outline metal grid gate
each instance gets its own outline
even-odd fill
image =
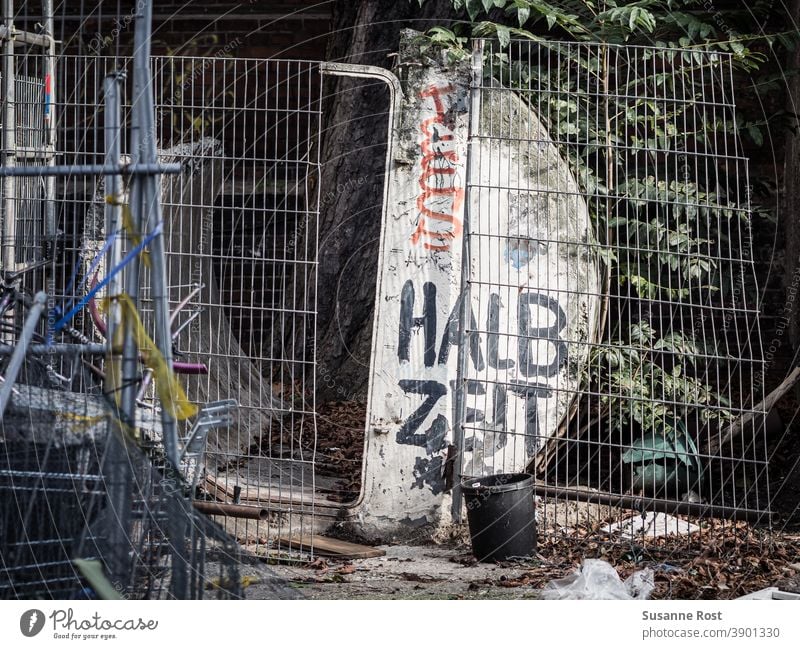
[[[186,362],[209,364],[209,374],[189,377],[189,397],[198,402],[235,398],[240,406],[237,425],[211,439],[205,490],[214,499],[269,509],[269,523],[240,519],[236,526],[236,536],[248,543],[289,551],[290,538],[311,537],[316,489],[315,359],[314,355],[318,202],[318,139],[321,133],[320,74],[318,63],[299,61],[160,57],[153,60],[158,112],[159,141],[165,156],[181,162],[187,171],[181,177],[164,179],[165,213],[169,215],[168,275],[174,304],[194,288],[200,291],[178,326],[183,328],[175,340]]]
[[[239,508],[226,522],[228,531],[252,549],[291,558],[308,553],[316,503],[325,508],[324,484],[317,485],[314,473],[316,446],[314,348],[318,197],[317,188],[321,89],[319,63],[304,61],[235,59],[224,57],[151,57],[160,161],[181,163],[181,174],[161,177],[169,294],[176,365],[190,400],[199,404],[234,399],[239,405],[234,425],[210,430],[205,471],[199,482],[198,498]],[[103,263],[91,265],[106,244],[103,186],[89,178],[69,177],[57,186],[61,242],[56,260],[55,285],[71,295],[56,295],[60,301],[82,294],[104,275]],[[103,112],[100,104],[102,81],[109,74],[130,69],[131,60],[112,57],[62,56],[58,61],[60,144],[66,161],[83,164],[103,162]],[[75,319],[75,328],[97,341],[103,341],[99,299]],[[141,405],[154,407],[152,383],[146,375],[138,395]],[[146,328],[153,314],[148,289],[143,290],[140,310]],[[127,133],[122,133],[123,162],[129,149]],[[131,98],[130,73],[121,96]],[[131,106],[122,104],[123,116]],[[302,548],[293,540],[304,538]]]
[[[608,522],[607,531],[635,528],[657,534],[655,512],[760,519],[769,508],[763,396],[763,369],[750,235],[747,165],[736,136],[732,56],[702,51],[592,44],[512,42],[508,50],[486,41],[475,56],[466,208],[464,286],[472,313],[462,314],[462,340],[480,339],[487,355],[462,352],[458,380],[461,392],[457,404],[463,476],[473,477],[527,469],[535,475],[541,528],[550,531]],[[669,531],[697,529],[686,517],[662,518]],[[640,512],[652,512],[642,526]]]

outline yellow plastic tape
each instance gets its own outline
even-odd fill
[[[142,240],[142,236],[136,228],[134,224],[132,213],[129,205],[120,201],[113,195],[107,195],[105,198],[106,203],[114,206],[121,207],[122,215],[122,223],[123,229],[127,231],[128,235],[135,246],[140,244]],[[149,253],[146,249],[141,252],[142,259],[146,267],[150,269],[150,260]]]
[[[55,412],[56,418],[63,420],[67,422],[71,431],[75,434],[80,434],[86,432],[93,426],[102,422],[106,421],[106,414],[93,416],[83,415],[67,412]]]
[[[82,415],[66,412],[57,412],[56,417],[64,420],[70,423],[70,428],[75,434],[87,431],[92,426],[110,419],[127,435],[138,444],[139,440],[137,433],[132,427],[127,425],[118,418],[109,412],[101,415],[92,416]],[[117,401],[119,398],[119,393],[117,392]]]
[[[169,368],[163,356],[146,332],[130,297],[124,293],[116,297],[120,309],[120,326],[116,327],[114,332],[113,349],[120,349],[127,331],[133,333],[145,365],[152,371],[161,405],[177,420],[181,421],[196,415],[198,411],[197,406],[190,402],[175,374]],[[121,386],[121,363],[118,361],[111,363],[108,378],[111,387],[117,395]],[[105,297],[102,306],[106,308],[110,298]]]

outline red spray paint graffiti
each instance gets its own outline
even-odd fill
[[[445,122],[445,104],[442,98],[454,91],[454,85],[432,85],[420,93],[420,99],[429,98],[433,100],[435,115],[422,121],[420,127],[423,137],[421,144],[422,156],[419,182],[422,192],[417,199],[419,218],[417,228],[411,237],[412,244],[418,244],[424,238],[422,245],[426,249],[436,251],[448,251],[454,238],[460,235],[462,231],[460,212],[464,198],[464,188],[457,185],[460,181],[457,171],[459,160],[455,147],[455,139],[452,132]]]

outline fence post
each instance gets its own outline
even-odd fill
[[[115,513],[108,530],[109,540],[108,545],[112,554],[109,566],[113,583],[123,584],[129,579],[130,567],[129,551],[130,547],[132,496],[132,470],[123,432],[112,418],[108,423],[108,449],[102,469],[111,510]],[[120,74],[114,73],[104,78],[105,109],[104,114],[104,138],[105,164],[109,169],[119,165],[121,155]],[[122,252],[121,243],[119,207],[115,205],[120,195],[121,180],[118,174],[108,173],[104,179],[106,236],[117,237],[107,253],[107,270],[115,268],[120,261]],[[120,350],[113,350],[115,329],[119,326],[119,305],[109,300],[107,319],[106,393],[118,387],[111,379],[112,356]],[[116,296],[122,291],[121,279],[117,274],[107,286],[107,295]],[[122,421],[127,425],[136,425],[135,402],[132,409],[123,411]],[[116,395],[109,394],[111,404],[115,403]]]
[[[476,148],[474,139],[480,128],[480,111],[483,50],[483,40],[476,40],[473,46],[471,65],[471,77],[468,138],[467,143],[466,176],[465,198],[464,202],[460,290],[460,308],[458,334],[458,361],[454,402],[455,412],[453,430],[453,443],[456,449],[454,458],[451,515],[455,523],[462,523],[462,495],[461,482],[463,466],[464,440],[463,425],[466,413],[466,380],[468,356],[468,326],[471,310],[470,277],[470,204],[471,176]]]
[[[154,119],[154,103],[150,68],[152,1],[140,3],[136,19],[134,59],[134,83],[133,126],[136,137],[132,147],[133,162],[157,164]],[[188,567],[185,544],[186,530],[186,512],[192,508],[188,500],[180,495],[177,475],[179,463],[177,427],[175,417],[162,402],[161,412],[162,436],[166,458],[165,474],[168,481],[174,481],[175,497],[170,501],[183,510],[168,514],[168,534],[171,542],[172,566],[171,594],[180,600],[188,597],[187,571]],[[155,333],[154,339],[168,369],[172,371],[172,346],[165,263],[165,248],[162,230],[151,242],[151,296],[154,311]],[[163,218],[160,201],[160,176],[153,174],[135,175],[136,200],[134,207],[139,223],[139,231],[143,233],[162,227]],[[138,272],[130,283],[138,282]],[[136,385],[132,386],[134,405]]]

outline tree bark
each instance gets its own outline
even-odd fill
[[[370,361],[384,175],[384,161],[387,132],[388,93],[381,83],[330,77],[325,89],[325,127],[321,152],[318,290],[317,350],[318,368],[317,397],[319,401],[366,400]],[[450,0],[428,0],[421,9],[415,0],[373,0],[357,2],[339,0],[335,8],[327,55],[329,61],[392,67],[391,54],[397,50],[401,28],[412,28],[424,31],[435,25],[447,25],[455,17]]]

